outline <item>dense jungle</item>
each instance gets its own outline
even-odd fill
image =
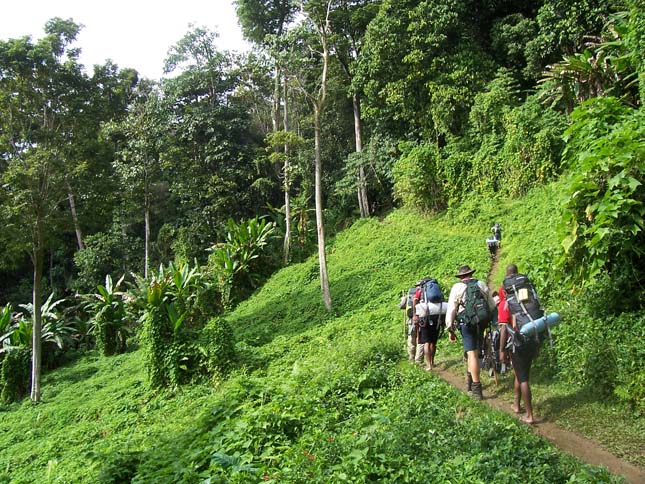
[[[645,6],[641,0],[235,0],[238,21],[253,49],[244,53],[217,50],[217,31],[194,25],[169,48],[161,79],[142,78],[135,67],[106,62],[89,71],[78,62],[79,23],[55,16],[45,24],[43,36],[0,39],[0,423],[0,483],[342,483],[602,483],[639,482],[645,469],[645,233]],[[531,277],[544,307],[563,319],[542,344],[531,375],[538,423],[532,427],[486,403],[487,397],[511,406],[513,376],[483,377],[483,404],[448,383],[441,372],[462,375],[461,347],[442,335],[436,347],[439,371],[427,372],[407,361],[405,315],[397,306],[401,295],[423,277],[436,277],[447,298],[459,267],[468,263],[492,290],[498,289],[511,262]],[[577,458],[538,434],[542,421],[572,432],[623,462],[629,472],[610,468],[601,460]],[[504,228],[502,244],[492,258],[485,243],[495,222]]]

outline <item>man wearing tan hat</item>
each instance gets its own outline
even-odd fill
[[[479,353],[483,340],[483,330],[490,321],[490,316],[496,307],[493,299],[489,294],[487,284],[472,277],[475,271],[467,265],[462,265],[455,276],[461,280],[454,284],[450,292],[446,317],[446,326],[450,333],[450,339],[454,342],[454,327],[458,328],[461,334],[463,347],[467,357],[467,390],[471,391],[474,399],[479,400],[483,399],[480,378]],[[472,320],[475,309],[479,310],[479,316],[474,316],[476,320]]]

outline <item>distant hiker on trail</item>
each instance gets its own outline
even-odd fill
[[[408,357],[410,362],[415,362],[419,364],[423,363],[424,348],[422,344],[417,344],[417,337],[418,329],[413,320],[414,311],[413,306],[413,298],[417,291],[417,286],[410,288],[407,295],[403,294],[399,306],[400,309],[406,310],[407,336],[407,343]],[[420,286],[420,280],[417,284]]]
[[[490,237],[486,239],[486,241],[489,252],[491,258],[494,258],[496,254],[497,250],[499,246],[499,241],[494,237]]]
[[[445,313],[446,306],[443,302],[443,294],[437,280],[432,278],[425,278],[417,283],[417,290],[413,298],[413,319],[418,329],[417,336],[417,342],[423,345],[426,363],[425,367],[426,371],[431,371],[434,367],[434,359],[436,352],[436,345],[441,327],[441,321],[442,317]]]
[[[456,277],[461,280],[452,287],[449,297],[446,318],[446,326],[450,333],[450,340],[455,341],[454,328],[458,328],[462,337],[463,349],[467,356],[467,390],[471,391],[474,399],[479,400],[483,399],[480,375],[479,354],[483,341],[483,332],[490,322],[495,308],[495,302],[489,294],[488,288],[485,283],[472,277],[475,270],[465,265],[460,267]]]
[[[501,242],[502,238],[502,228],[499,223],[495,223],[491,228],[491,232],[493,233],[493,238],[499,242]]]
[[[502,316],[507,323],[512,325],[512,331],[507,328],[501,332],[500,343],[503,361],[510,347],[510,355],[515,376],[514,389],[514,402],[512,407],[515,413],[520,414],[522,410],[520,404],[523,399],[527,414],[521,419],[526,423],[531,424],[535,423],[532,406],[532,396],[529,381],[529,375],[532,362],[539,352],[539,339],[535,336],[525,337],[519,333],[522,325],[539,318],[544,314],[535,290],[527,276],[518,273],[518,267],[514,264],[508,264],[506,271],[506,276],[500,289],[500,306],[504,305],[506,312]]]

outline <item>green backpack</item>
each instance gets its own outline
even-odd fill
[[[464,282],[467,287],[463,302],[464,309],[457,316],[457,321],[468,326],[483,328],[492,321],[492,314],[489,308],[486,295],[478,285],[478,280],[474,279],[470,279]]]

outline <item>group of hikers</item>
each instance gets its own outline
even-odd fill
[[[498,291],[490,293],[486,283],[474,277],[475,270],[466,265],[461,266],[455,276],[460,280],[452,286],[447,302],[436,279],[428,278],[420,280],[401,299],[399,307],[406,310],[407,346],[410,361],[422,364],[425,357],[425,370],[430,371],[434,369],[437,342],[444,328],[449,332],[449,341],[456,342],[456,332],[460,333],[467,367],[466,378],[467,391],[477,400],[483,399],[480,375],[485,354],[494,355],[492,373],[512,365],[515,378],[513,411],[518,414],[522,413],[521,402],[524,402],[525,414],[521,420],[530,424],[534,423],[529,375],[532,362],[537,355],[540,343],[540,334],[522,331],[522,327],[543,317],[544,313],[534,287],[527,276],[519,273],[516,264],[509,264],[506,268],[505,278]]]

